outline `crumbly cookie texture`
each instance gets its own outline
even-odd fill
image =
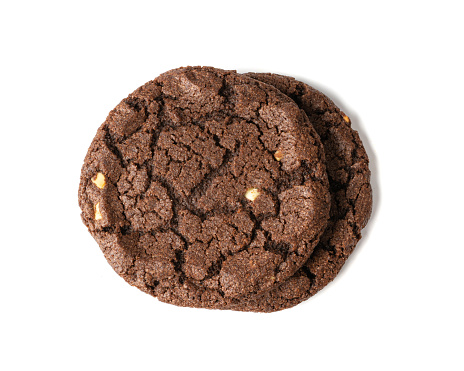
[[[289,98],[273,87],[234,72],[205,67],[187,67],[170,71],[144,85],[131,94],[114,109],[99,129],[89,149],[82,168],[79,197],[83,221],[100,246],[107,260],[118,274],[131,284],[165,302],[183,306],[245,310],[267,310],[251,303],[248,309],[241,303],[278,288],[298,270],[311,254],[327,224],[329,216],[330,196],[323,149],[319,138],[304,112]]]

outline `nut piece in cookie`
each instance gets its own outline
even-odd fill
[[[99,201],[96,205],[95,203],[95,220],[100,220],[102,219],[102,215],[100,211],[100,204]]]
[[[90,180],[99,188],[102,189],[105,187],[106,183],[105,176],[100,172],[98,172],[95,177]]]
[[[280,161],[283,157],[283,153],[279,150],[277,150],[274,154],[274,158],[278,161]]]
[[[250,188],[246,190],[245,197],[249,200],[253,202],[260,194],[259,190],[255,188]]]

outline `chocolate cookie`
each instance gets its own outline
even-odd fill
[[[140,87],[114,109],[99,129],[89,149],[82,168],[79,197],[83,221],[102,249],[106,258],[116,272],[133,285],[165,302],[187,306],[217,308],[237,305],[242,299],[269,291],[293,275],[307,259],[316,245],[327,223],[330,201],[324,155],[319,138],[305,115],[292,100],[273,87],[235,72],[203,67],[188,67],[170,71]]]
[[[304,266],[293,276],[274,289],[261,296],[251,297],[235,305],[229,305],[226,309],[248,311],[271,312],[291,307],[305,300],[319,291],[335,278],[361,238],[361,231],[366,225],[372,211],[372,191],[370,183],[370,174],[368,157],[357,132],[351,128],[350,119],[325,95],[311,87],[290,77],[272,74],[247,73],[248,76],[274,86],[291,98],[305,111],[323,143],[326,156],[332,204],[328,226],[314,251]]]

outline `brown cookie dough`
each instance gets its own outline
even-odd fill
[[[326,96],[317,90],[290,77],[272,74],[247,73],[248,76],[274,86],[291,98],[305,111],[323,143],[326,157],[332,203],[329,222],[327,228],[314,251],[304,266],[292,277],[288,279],[275,289],[263,295],[252,297],[237,304],[228,306],[227,309],[248,311],[271,312],[291,307],[305,300],[319,291],[335,278],[361,238],[361,231],[366,225],[372,211],[372,191],[370,183],[370,174],[368,157],[357,132],[351,128],[350,119]]]
[[[102,249],[109,263],[126,281],[163,301],[184,306],[217,308],[235,306],[240,299],[261,294],[278,286],[297,271],[313,251],[326,225],[329,214],[330,198],[322,146],[306,115],[294,102],[275,88],[234,72],[205,67],[188,67],[170,71],[140,87],[114,109],[99,129],[89,149],[82,168],[79,197],[83,221]]]

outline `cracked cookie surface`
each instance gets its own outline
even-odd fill
[[[290,99],[275,88],[236,73],[207,67],[187,67],[169,71],[134,91],[113,110],[99,129],[89,149],[82,168],[79,197],[83,220],[115,271],[131,284],[163,301],[184,306],[215,308],[228,308],[238,304],[241,299],[262,294],[277,287],[299,269],[314,249],[326,225],[329,215],[330,199],[322,146],[305,113]]]

